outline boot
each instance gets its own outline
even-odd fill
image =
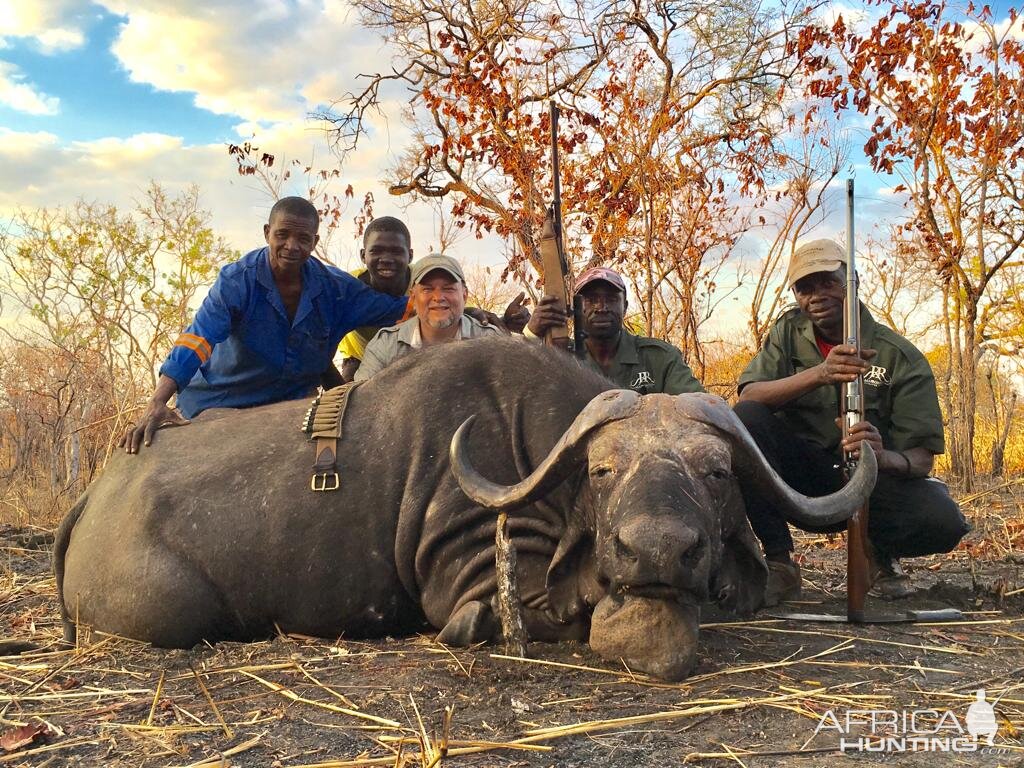
[[[900,599],[909,597],[915,594],[916,590],[896,558],[881,555],[873,550],[870,575],[871,586],[869,594],[887,599]]]

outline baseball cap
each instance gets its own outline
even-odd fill
[[[465,285],[465,278],[461,266],[458,261],[451,257],[441,253],[432,253],[415,262],[411,266],[411,284],[416,285],[430,272],[436,269],[445,271],[459,282]]]
[[[577,280],[575,286],[574,294],[578,294],[586,285],[596,281],[603,281],[607,282],[623,293],[626,293],[626,286],[622,277],[614,271],[603,267],[593,267],[582,273]]]
[[[790,261],[786,277],[787,284],[790,288],[799,280],[808,275],[818,272],[832,272],[847,263],[846,253],[836,242],[830,239],[818,239],[800,245],[794,253]]]

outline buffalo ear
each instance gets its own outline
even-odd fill
[[[740,520],[731,534],[724,539],[721,563],[712,580],[711,594],[722,608],[743,615],[752,614],[763,605],[767,580],[767,568],[761,551],[761,547],[745,517]]]
[[[546,581],[549,609],[560,622],[568,623],[578,618],[585,610],[587,606],[586,594],[589,581],[593,580],[594,560],[592,539],[577,520],[569,519],[547,572]]]

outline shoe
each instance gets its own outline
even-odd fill
[[[789,560],[785,561],[767,560],[768,576],[766,587],[764,607],[775,607],[781,602],[799,599],[801,595],[801,588],[802,580],[799,565]]]
[[[871,575],[871,586],[869,594],[888,599],[902,599],[913,595],[917,592],[910,579],[902,569],[897,560],[892,558],[882,558],[874,560]]]

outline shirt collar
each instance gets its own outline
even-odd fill
[[[877,323],[864,303],[860,302],[860,344],[862,348],[873,348],[876,327]],[[817,349],[817,345],[813,324],[808,316],[801,311],[798,316],[798,323],[799,333]]]
[[[399,325],[398,340],[413,348],[417,349],[422,346],[422,338],[419,325],[419,318],[414,317]],[[470,320],[468,316],[464,315],[460,319],[459,330],[453,340],[458,340],[471,337],[472,332]]]
[[[323,280],[327,273],[326,267],[316,260],[316,256],[312,256],[301,266],[302,284],[302,291],[298,307],[292,325],[298,325],[313,309],[312,301],[323,291]],[[257,281],[266,288],[270,302],[283,317],[288,318],[269,263],[269,246],[261,249],[257,267]]]

